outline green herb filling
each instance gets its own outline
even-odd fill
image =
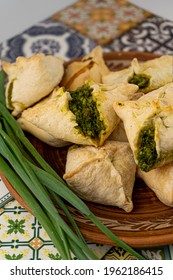
[[[8,106],[10,109],[14,109],[14,107],[12,103],[12,95],[13,89],[14,81],[13,79],[9,85],[8,92]]]
[[[102,130],[105,130],[105,126],[103,122],[103,121],[100,120],[100,115],[96,105],[96,103],[93,98],[92,93],[93,89],[91,88],[87,85],[83,85],[83,86],[74,91],[70,92],[72,98],[69,102],[69,108],[73,113],[76,117],[76,121],[78,124],[77,128],[86,136],[92,138],[98,138]]]
[[[140,133],[140,146],[137,155],[138,164],[141,170],[148,172],[154,165],[157,159],[157,155],[156,146],[154,139],[154,129],[153,125],[150,125],[143,128]]]
[[[148,76],[144,74],[134,74],[129,80],[128,82],[132,84],[134,84],[138,85],[139,89],[143,89],[149,86],[150,79],[149,76]]]

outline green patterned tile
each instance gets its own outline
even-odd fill
[[[1,213],[1,221],[0,236],[1,244],[5,243],[9,243],[13,241],[13,240],[21,243],[25,242],[29,242],[32,240],[34,233],[34,229],[33,231],[32,225],[34,222],[35,218],[27,212],[26,211],[18,213],[18,212],[5,211]]]
[[[0,249],[0,259],[3,260],[22,260],[20,259],[27,260],[34,260],[35,250],[26,244],[22,244],[18,246],[18,245],[13,247],[13,245],[7,245],[4,244]]]
[[[61,258],[61,257],[57,251],[52,245],[48,244],[44,244],[43,246],[38,249],[37,254],[37,259],[40,260],[60,260]]]
[[[55,260],[60,259],[59,253],[58,253],[48,235],[44,229],[39,223],[37,219],[23,208],[15,199],[14,201],[10,202],[0,209],[1,222],[0,227],[0,259],[18,259],[41,260]],[[97,244],[89,242],[88,241],[88,245],[93,252],[100,258],[111,248],[110,246]]]

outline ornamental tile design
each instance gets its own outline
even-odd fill
[[[0,208],[6,203],[12,200],[11,194],[6,190],[5,185],[0,176],[0,187],[1,191],[0,200]],[[0,210],[1,212],[1,208]]]
[[[80,34],[75,31],[68,28],[64,25],[60,23],[46,20],[26,30],[22,33],[4,42],[0,43],[0,58],[11,62],[15,61],[18,56],[24,56],[28,57],[36,53],[41,52],[47,54],[55,55],[59,55],[67,61],[76,57],[82,56],[90,52],[96,45],[96,43],[90,39]]]
[[[171,244],[170,246],[156,247],[152,248],[138,249],[135,250],[137,251],[147,259],[154,260],[168,260],[173,259],[173,248]],[[105,255],[102,259],[107,260],[130,260],[137,259],[131,255],[120,247],[112,247]]]
[[[2,209],[0,213],[0,259],[17,260],[24,259],[33,260],[57,260],[61,259],[61,257],[44,229],[33,216],[29,213],[15,200],[14,201],[7,203]],[[111,247],[104,245],[89,243],[88,245],[93,252],[100,258],[104,256]]]
[[[128,30],[138,24],[144,19],[152,15],[148,12],[124,0],[80,0],[74,4],[55,14],[51,18],[56,21],[61,22],[66,25],[73,29],[90,38],[100,44],[105,45],[109,43],[113,39],[121,35]]]
[[[43,244],[43,242],[37,237],[36,237],[28,244],[36,250],[42,246]]]
[[[173,55],[173,22],[157,16],[153,16],[141,22],[139,25],[128,31],[120,37],[114,39],[109,46],[113,51],[133,51],[148,52],[157,53],[162,55],[167,54]]]
[[[130,260],[137,259],[135,258],[127,252],[121,248],[119,247],[112,247],[105,255],[102,259],[105,260]]]
[[[169,250],[169,246],[162,246],[164,247],[159,247],[144,249],[146,250],[141,250],[141,252],[144,256],[145,257],[150,259],[159,260],[163,260],[170,259],[170,256],[171,250]]]

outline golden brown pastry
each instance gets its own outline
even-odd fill
[[[91,79],[98,83],[102,83],[102,76],[107,74],[108,72],[109,74],[109,70],[104,61],[102,49],[99,45],[92,50],[92,52],[85,56],[79,61],[76,61],[72,62],[66,67],[65,72],[63,78],[61,82],[61,86],[63,86],[67,89],[70,90],[74,90],[81,86],[85,83],[86,80]]]
[[[173,164],[172,162],[168,164],[158,168],[152,170],[148,172],[140,171],[142,170],[138,169],[137,174],[146,184],[156,195],[161,202],[171,207],[173,207]]]
[[[60,82],[62,78],[64,71],[63,60],[59,57],[54,56],[50,55],[44,55],[43,53],[39,53],[28,58],[22,57],[18,57],[14,63],[10,63],[5,61],[2,62],[2,69],[6,72],[8,79],[5,95],[6,95],[6,106],[11,110],[13,115],[15,116],[24,110],[37,102],[50,93]]]
[[[160,57],[150,60],[143,62],[139,62],[135,57],[131,62],[131,66],[123,70],[112,72],[109,73],[103,76],[103,83],[109,83],[107,84],[118,83],[133,83],[138,85],[139,86],[139,90],[145,93],[146,93],[163,86],[168,83],[171,83],[173,80],[173,56],[169,55],[164,55]]]
[[[108,87],[96,83],[91,80],[75,91],[67,91],[62,87],[53,91],[52,96],[30,108],[24,111],[18,121],[23,129],[31,133],[41,140],[49,144],[57,147],[65,145],[69,142],[72,143],[88,145],[101,146],[112,132],[120,120],[113,108],[113,102],[116,100],[126,100],[137,91],[138,87],[134,85],[118,85],[118,87]]]
[[[125,131],[123,122],[121,119],[120,121],[111,134],[108,138],[108,140],[111,140],[123,142],[128,142],[127,136]],[[144,95],[140,92],[135,92],[134,94],[128,97],[128,100],[136,100],[140,98],[140,97]]]
[[[133,208],[132,195],[134,185],[136,168],[132,152],[128,143],[112,141],[106,141],[103,146],[98,148],[90,146],[80,146],[74,145],[69,148],[67,155],[66,167],[64,176],[63,177],[71,189],[83,199],[97,203],[108,205],[116,206],[123,209],[127,212],[131,212]]]
[[[115,111],[122,121],[123,121],[126,134],[130,145],[133,152],[136,163],[139,167],[143,171],[147,172],[154,168],[161,166],[170,162],[173,160],[173,83],[171,83],[166,85],[143,96],[135,101],[115,102],[113,106],[114,106]]]
[[[128,141],[124,127],[124,125],[122,121],[120,121],[116,127],[108,138],[108,140],[111,140],[123,142],[128,142]]]

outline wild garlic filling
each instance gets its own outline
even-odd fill
[[[138,167],[139,165],[140,169],[146,172],[147,172],[153,167],[157,160],[157,156],[156,145],[154,138],[154,134],[155,130],[153,125],[151,124],[147,126],[146,126],[141,130],[139,138],[140,143],[139,145],[139,149],[137,153]]]
[[[144,89],[148,87],[149,86],[150,78],[150,77],[144,74],[134,74],[133,76],[129,78],[128,82],[132,84],[136,84],[139,88],[140,89]]]
[[[69,102],[69,108],[73,113],[76,117],[76,123],[77,121],[78,125],[76,128],[80,130],[84,135],[85,136],[92,138],[99,138],[100,132],[106,129],[105,128],[104,121],[100,120],[100,114],[97,108],[97,106],[96,102],[93,98],[92,93],[93,90],[89,85],[85,84],[79,88],[74,91],[70,91],[71,99]]]

